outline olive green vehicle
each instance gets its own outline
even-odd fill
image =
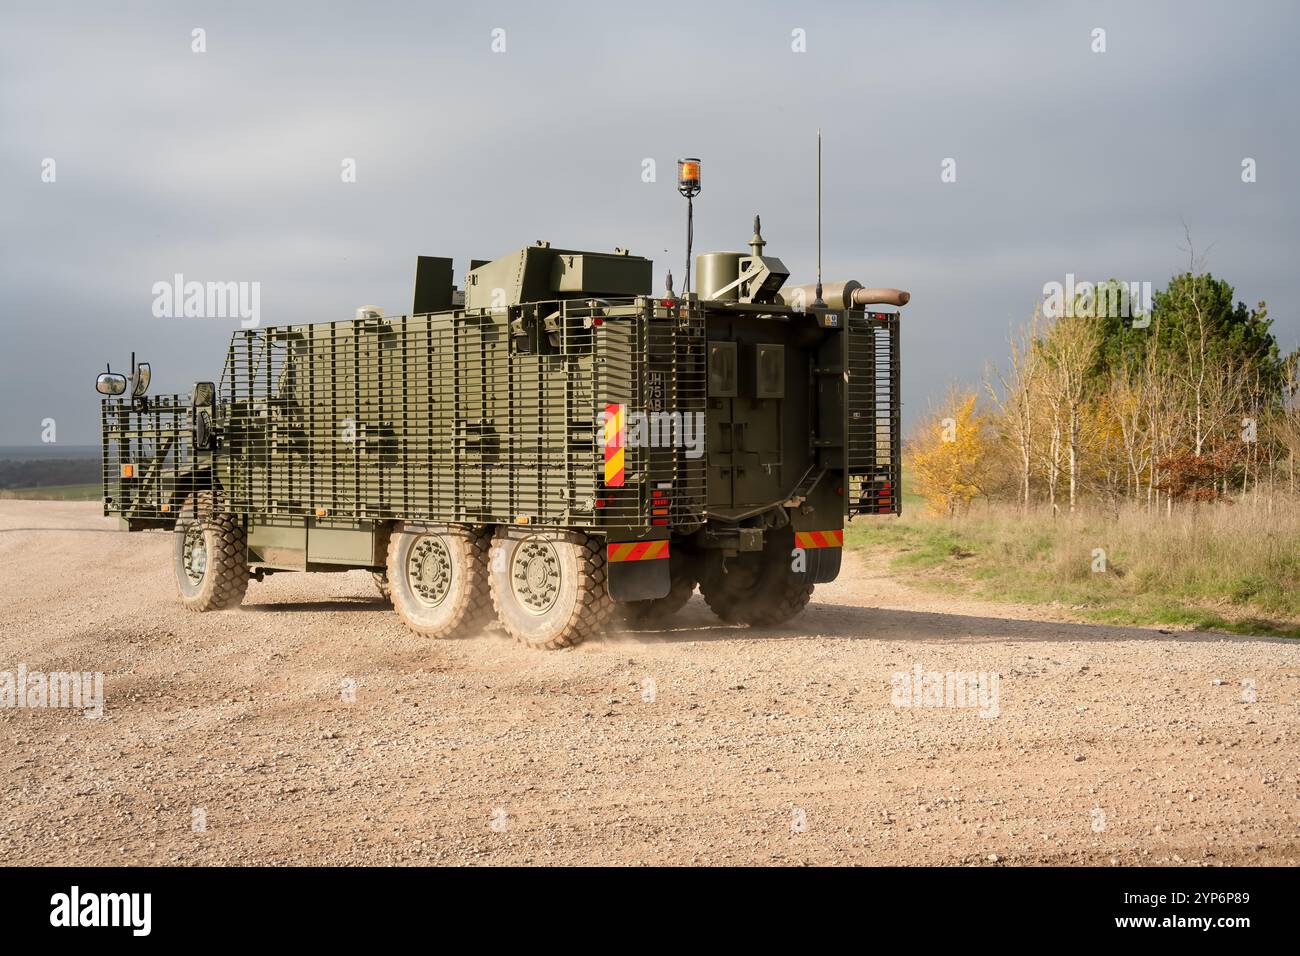
[[[658,626],[684,605],[698,585],[708,606],[726,623],[773,626],[804,608],[815,586],[838,576],[846,517],[899,513],[899,315],[867,306],[906,303],[908,294],[843,282],[792,288],[780,259],[765,255],[757,220],[748,251],[697,256],[698,293],[652,295],[651,260],[629,254],[565,250],[540,242],[493,261],[472,261],[459,291],[450,259],[419,257],[412,314],[393,318],[366,307],[353,319],[236,331],[219,382],[198,382],[189,395],[148,396],[148,366],[101,375],[105,511],[129,530],[168,529],[174,534],[174,571],[181,602],[198,612],[234,608],[253,583],[278,573],[367,570],[411,631],[434,638],[470,635],[495,619],[516,639],[533,647],[566,647],[601,632],[617,615],[633,625]]]

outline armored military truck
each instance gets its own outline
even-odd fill
[[[757,218],[747,252],[711,252],[695,258],[698,291],[652,293],[652,261],[622,249],[600,252],[559,249],[543,241],[491,261],[470,261],[462,290],[454,285],[452,259],[418,257],[412,313],[394,317],[368,306],[346,320],[236,330],[219,380],[198,382],[187,395],[148,396],[149,366],[101,374],[104,511],[128,530],[170,529],[179,600],[197,612],[234,608],[253,583],[275,573],[367,570],[410,630],[433,639],[470,635],[495,618],[516,639],[535,648],[568,647],[602,631],[617,614],[632,625],[658,626],[684,605],[696,588],[722,621],[759,626],[783,623],[806,605],[815,586],[838,576],[846,517],[900,512],[898,313],[878,306],[906,304],[908,294],[846,282],[791,287],[782,261],[766,254]]]

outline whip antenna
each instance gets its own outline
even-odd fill
[[[820,127],[817,131],[817,280],[813,308],[826,308],[823,298],[822,273],[822,137]]]

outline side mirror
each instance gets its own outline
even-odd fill
[[[127,381],[125,375],[107,372],[99,374],[96,384],[96,389],[100,394],[109,395],[121,395],[126,391]]]
[[[214,403],[216,391],[216,387],[214,383],[210,382],[196,382],[191,393],[191,405],[195,407],[209,406]]]
[[[140,363],[136,368],[132,376],[131,383],[131,393],[132,397],[137,398],[141,397],[147,392],[151,379],[151,369],[149,363]]]

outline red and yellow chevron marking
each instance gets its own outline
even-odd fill
[[[605,408],[604,437],[604,484],[609,487],[622,487],[624,483],[624,468],[626,432],[625,406],[621,404],[607,404]]]
[[[843,547],[843,529],[821,531],[801,531],[795,533],[795,542],[797,547],[806,549],[810,548]]]
[[[657,540],[653,541],[629,542],[607,543],[607,561],[614,562],[665,559],[670,557],[668,540]]]

